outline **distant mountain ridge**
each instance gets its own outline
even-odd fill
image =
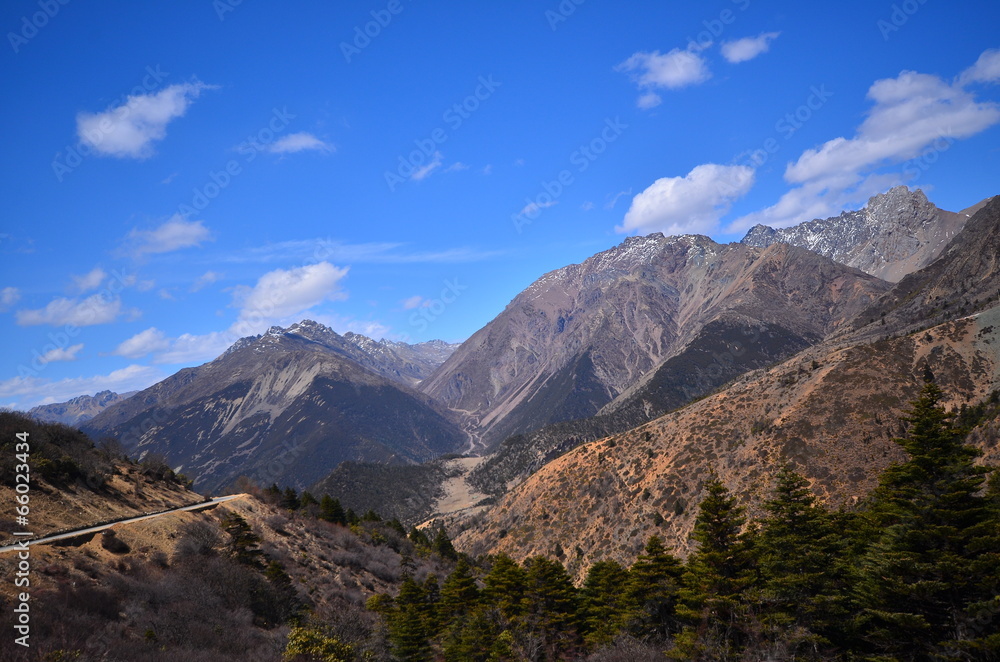
[[[844,212],[836,217],[817,219],[781,229],[756,224],[740,242],[751,246],[766,247],[778,242],[802,247],[891,282],[897,282],[905,276],[930,264],[961,229],[971,215],[982,203],[959,213],[941,210],[929,201],[921,189],[910,190],[905,186],[897,186],[885,193],[871,197],[864,209]]]
[[[423,382],[419,389],[464,415],[468,427],[489,448],[511,435],[531,432],[551,423],[591,417],[672,359],[705,346],[735,346],[767,328],[765,335],[783,338],[763,359],[770,363],[815,342],[866,307],[889,287],[885,282],[801,248],[780,244],[763,249],[740,244],[721,245],[699,234],[668,238],[657,232],[645,237],[629,237],[617,246],[583,261],[545,274],[515,298],[504,311],[462,345],[433,375]],[[744,369],[708,371],[712,357],[700,361],[704,371],[670,395],[659,398],[655,407],[673,408],[724,383]],[[662,410],[645,412],[648,417],[660,414]]]
[[[434,359],[428,357],[448,351],[442,344],[425,343],[423,348],[372,341],[355,335],[349,339],[320,324],[308,320],[284,329],[275,326],[262,335],[241,339],[215,361],[193,368],[185,369],[99,414],[85,425],[90,432],[118,436],[132,454],[163,453],[170,465],[192,475],[198,489],[217,490],[244,474],[262,485],[276,482],[303,488],[322,478],[343,461],[406,463],[425,461],[465,447],[466,438],[441,407],[408,386]]]
[[[76,426],[91,419],[108,407],[126,399],[138,391],[133,391],[122,394],[115,393],[109,390],[105,390],[92,395],[83,395],[72,398],[66,402],[41,405],[32,408],[27,412],[33,417],[40,421],[52,423],[60,423],[72,426]]]

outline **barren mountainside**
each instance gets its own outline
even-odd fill
[[[518,296],[497,317],[468,340],[419,388],[464,416],[467,427],[489,447],[514,434],[529,432],[551,423],[589,417],[694,345],[735,343],[761,332],[780,335],[787,352],[770,358],[769,363],[817,341],[862,310],[889,287],[882,281],[803,249],[781,244],[762,249],[739,244],[721,245],[704,236],[665,237],[659,233],[630,239],[585,261],[546,274]],[[697,379],[672,395],[667,408],[675,407],[730,379],[730,374],[721,381]]]

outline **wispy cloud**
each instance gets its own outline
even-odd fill
[[[66,348],[53,348],[40,357],[40,362],[44,364],[55,362],[64,362],[75,361],[79,352],[83,349],[84,344],[80,343]]]
[[[443,162],[443,156],[440,151],[436,151],[433,155],[432,160],[428,163],[417,169],[411,176],[412,180],[420,181],[427,178],[436,170],[442,166]]]
[[[264,245],[210,258],[214,265],[221,262],[236,263],[266,263],[293,261],[316,261],[329,260],[344,264],[403,264],[426,263],[464,263],[482,261],[503,255],[504,251],[484,251],[466,247],[452,248],[436,251],[420,251],[404,250],[408,244],[393,242],[375,242],[356,244],[349,244],[330,239],[293,240]]]
[[[200,245],[211,239],[211,233],[202,221],[189,221],[180,214],[175,214],[166,221],[153,229],[147,230],[133,229],[125,239],[125,252],[137,258],[145,255],[165,253]]]
[[[639,107],[645,109],[653,108],[661,103],[661,99],[655,90],[666,89],[677,89],[706,82],[711,76],[706,60],[699,53],[697,48],[681,49],[676,48],[663,55],[660,51],[644,52],[637,52],[614,68],[618,71],[627,73],[640,90],[645,92],[636,100]]]
[[[333,145],[322,140],[310,133],[306,132],[299,132],[287,135],[275,141],[266,148],[268,152],[280,154],[288,154],[306,151],[317,151],[323,153],[331,153],[336,151]]]
[[[72,275],[73,286],[75,291],[82,294],[99,288],[107,275],[105,271],[99,267],[96,267],[88,273],[83,275]]]
[[[20,300],[21,296],[20,290],[15,287],[9,286],[0,289],[0,310],[6,310],[13,306],[16,302]]]
[[[119,297],[107,297],[102,294],[97,294],[82,300],[75,298],[56,298],[43,308],[20,310],[16,312],[16,322],[22,326],[45,325],[57,326],[72,325],[80,327],[112,323],[126,313],[132,318],[137,317],[140,311],[133,309],[126,312]]]
[[[203,91],[215,87],[197,81],[189,83],[172,85],[155,94],[130,96],[123,105],[109,108],[99,113],[80,112],[77,116],[77,134],[81,143],[87,145],[99,154],[120,158],[145,159],[153,154],[153,143],[166,137],[166,126],[174,119],[184,115],[192,101]]]
[[[222,275],[212,270],[205,272],[195,280],[191,287],[191,292],[196,292],[206,287],[219,281],[222,277]]]
[[[721,47],[722,56],[730,63],[739,63],[751,60],[768,51],[770,47],[770,43],[779,36],[781,32],[766,32],[754,37],[747,37],[732,41],[724,42]]]

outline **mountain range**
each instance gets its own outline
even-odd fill
[[[780,230],[754,227],[740,243],[722,244],[700,235],[633,237],[582,262],[545,274],[513,300],[499,315],[460,346],[436,341],[414,345],[339,333],[309,320],[240,340],[215,361],[185,370],[94,415],[83,427],[94,435],[117,435],[134,456],[160,455],[204,490],[219,490],[246,476],[257,483],[351,491],[355,509],[380,508],[409,524],[443,514],[465,551],[510,553],[517,558],[554,552],[556,539],[579,550],[579,569],[602,554],[630,561],[651,532],[686,541],[699,491],[712,471],[753,509],[775,468],[790,463],[811,479],[815,493],[833,503],[847,503],[870,490],[875,475],[898,456],[893,427],[926,368],[936,374],[956,405],[975,403],[997,387],[997,275],[1000,235],[996,197],[957,213],[939,210],[921,192],[899,187],[872,198],[863,210]],[[426,462],[456,452],[485,455],[457,470]],[[464,504],[453,488],[459,493],[490,498]]]

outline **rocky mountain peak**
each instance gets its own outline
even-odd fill
[[[808,249],[891,282],[896,282],[906,275],[922,268],[934,260],[963,226],[967,216],[941,210],[931,203],[920,189],[911,190],[905,186],[897,186],[886,192],[871,197],[862,210],[842,212],[839,216],[809,221],[790,227],[777,229],[762,225],[752,227],[741,243],[765,248],[775,243],[785,243]]]

